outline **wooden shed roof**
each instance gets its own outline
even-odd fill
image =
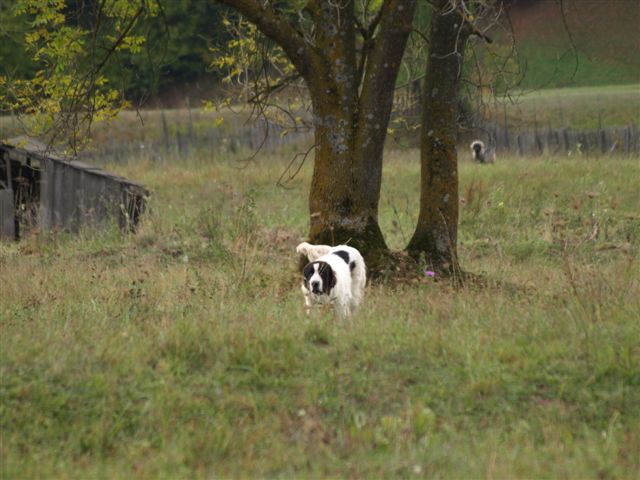
[[[143,195],[148,195],[148,191],[143,185],[139,183],[106,171],[98,167],[76,160],[75,157],[66,157],[54,148],[50,147],[39,141],[27,136],[19,136],[6,140],[2,141],[3,150],[8,153],[11,160],[18,161],[22,163],[32,162],[36,160],[40,162],[45,161],[50,161],[63,164],[74,169],[80,170],[90,174],[108,178],[117,181],[130,187]]]

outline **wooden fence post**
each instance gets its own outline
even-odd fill
[[[504,126],[504,147],[507,151],[510,149],[509,132],[508,118],[506,104],[503,104]]]
[[[169,131],[166,118],[164,111],[161,111],[161,117],[163,132],[164,144],[166,153],[167,152],[169,152],[170,147],[170,143]]]
[[[598,131],[599,137],[600,150],[602,153],[606,153],[608,149],[607,147],[608,141],[607,143],[606,132],[604,129],[600,128],[599,133]]]
[[[189,98],[187,95],[186,100],[186,104],[188,112],[188,127],[189,141],[192,145],[195,141],[195,134],[193,126],[192,111]]]
[[[517,152],[519,156],[523,156],[524,155],[522,139],[522,135],[518,133],[517,138]]]

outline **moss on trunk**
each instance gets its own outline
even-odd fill
[[[456,145],[458,94],[464,47],[468,34],[463,20],[456,11],[447,11],[449,0],[436,0],[432,22],[430,52],[424,85],[421,139],[421,186],[420,209],[417,227],[407,247],[409,254],[415,258],[424,257],[432,269],[449,274],[459,273],[457,253],[458,198],[458,179]]]
[[[375,191],[359,188],[358,183],[363,177],[369,175],[371,169],[382,168],[382,159],[371,159],[370,164],[355,161],[353,150],[346,147],[350,140],[342,138],[348,133],[340,126],[340,122],[332,122],[330,126],[316,126],[316,152],[313,177],[309,200],[310,214],[310,229],[309,238],[312,243],[335,245],[346,243],[360,250],[369,266],[373,268],[388,251],[388,249],[378,223],[378,208],[379,190]]]
[[[310,242],[331,244],[348,243],[360,249],[373,274],[390,256],[377,220],[381,186],[383,149],[392,107],[395,84],[408,37],[411,31],[417,0],[385,0],[378,8],[368,4],[369,13],[375,13],[365,26],[356,15],[356,3],[352,0],[337,3],[309,0],[300,11],[310,18],[314,29],[303,32],[300,23],[292,20],[290,13],[273,3],[254,0],[220,0],[242,14],[282,48],[308,87],[313,107],[316,146],[313,176],[309,200],[310,212]]]

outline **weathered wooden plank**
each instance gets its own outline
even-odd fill
[[[53,188],[52,182],[54,177],[52,176],[53,170],[50,161],[44,161],[41,166],[42,166],[40,173],[40,210],[39,215],[41,227],[46,230],[52,228],[52,212],[51,203]]]
[[[2,189],[0,192],[0,240],[13,240],[16,238],[15,225],[15,216],[14,195],[13,190],[7,189]]]
[[[69,222],[70,212],[68,211],[70,202],[71,202],[70,195],[71,190],[73,187],[73,182],[72,173],[69,169],[59,165],[56,167],[59,173],[60,179],[60,187],[56,196],[58,204],[57,206],[59,213],[59,223],[58,227],[62,229],[69,229]]]
[[[64,170],[60,168],[55,162],[52,162],[53,166],[53,194],[52,203],[53,217],[52,228],[61,228],[64,226],[63,219],[63,213],[62,209],[63,201],[62,197],[64,186]]]
[[[84,174],[86,175],[79,175],[77,181],[74,193],[76,206],[74,221],[75,221],[79,228],[86,223],[91,223],[89,220],[91,215],[89,199],[91,198],[91,194],[90,185],[88,188],[88,179],[91,176]]]
[[[31,145],[38,151],[27,151],[18,147],[22,140],[18,139],[0,146],[3,158],[11,158],[14,162],[34,168],[39,172],[40,201],[39,222],[44,229],[58,228],[75,231],[83,224],[97,224],[109,221],[115,221],[123,228],[128,229],[137,222],[137,217],[144,209],[145,198],[149,191],[140,184],[76,160],[68,161],[59,157],[49,158],[43,146]]]
[[[78,225],[75,220],[76,216],[76,212],[75,191],[77,183],[77,178],[80,172],[68,166],[62,167],[64,178],[63,184],[64,182],[63,192],[61,192],[61,200],[62,198],[61,210],[63,215],[62,226],[66,230],[74,232],[78,230]]]
[[[82,170],[99,172],[103,171],[100,168],[83,162],[75,160],[71,160],[73,161],[65,162],[65,163],[74,168]]]
[[[92,186],[93,197],[91,203],[91,208],[94,222],[98,223],[106,220],[109,216],[109,211],[105,200],[107,192],[106,178],[102,176],[95,176],[93,179],[93,188]]]

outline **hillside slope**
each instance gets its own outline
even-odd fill
[[[526,74],[523,81],[523,87],[530,88],[581,86],[636,83],[640,82],[640,0],[563,0],[567,29],[563,23],[561,4],[555,0],[512,0],[509,11],[521,61],[526,65]]]

